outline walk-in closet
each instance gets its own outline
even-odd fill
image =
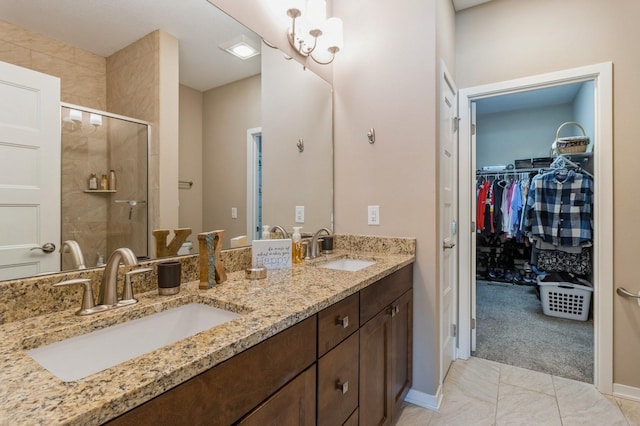
[[[598,144],[594,139],[594,81],[580,82],[486,98],[476,101],[475,191],[476,335],[474,356],[567,378],[592,383],[594,359],[593,340],[593,295],[598,286],[593,281],[593,218],[594,182],[593,153]]]

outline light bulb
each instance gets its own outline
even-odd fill
[[[328,38],[324,43],[329,47],[336,47],[341,51],[343,47],[343,23],[341,19],[336,17],[332,17],[327,20],[326,26],[326,30],[324,35]]]

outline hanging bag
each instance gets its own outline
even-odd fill
[[[589,142],[589,138],[586,134],[583,127],[578,122],[565,122],[559,126],[556,132],[555,140],[552,145],[552,155],[561,154],[579,153],[586,152]],[[573,125],[580,129],[582,136],[574,136],[560,137],[561,128],[568,125]]]

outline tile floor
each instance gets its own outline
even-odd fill
[[[640,402],[636,402],[602,395],[590,384],[549,375],[473,357],[466,361],[458,360],[453,364],[443,386],[443,400],[438,413],[410,404],[405,405],[395,426],[450,425],[454,426],[481,425],[561,425],[598,426],[603,425],[640,426]]]

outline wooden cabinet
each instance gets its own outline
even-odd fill
[[[390,361],[391,357],[390,336],[391,316],[386,312],[381,312],[372,319],[363,325],[360,330],[360,394],[359,401],[360,425],[379,425],[390,424],[391,418],[391,401],[390,394],[387,389],[390,382]]]
[[[109,422],[116,425],[160,424],[255,425],[259,426],[274,425],[387,425],[391,423],[412,383],[412,265],[408,265],[354,294],[287,329]]]
[[[413,319],[412,304],[412,270],[409,266],[361,291],[360,366],[359,370],[360,380],[359,415],[361,425],[387,425],[391,423],[412,383],[412,323]],[[386,280],[386,286],[378,285]]]
[[[271,425],[275,426],[288,425],[313,426],[316,425],[316,365],[314,365],[301,374],[244,418],[237,424],[247,426],[264,426]]]
[[[319,358],[359,328],[359,294],[356,293],[329,307],[323,310],[318,313],[318,356]]]
[[[159,424],[187,424],[230,425],[252,410],[310,366],[316,361],[316,345],[317,327],[315,315],[281,332],[261,343],[162,394],[115,419],[110,423],[122,425]]]
[[[342,425],[350,416],[358,406],[359,384],[358,380],[359,368],[359,334],[357,331],[348,338],[318,360],[318,425]]]
[[[391,325],[391,392],[392,418],[398,413],[403,402],[412,384],[412,356],[413,350],[412,346],[413,326],[413,294],[411,290],[406,292],[392,304],[392,308],[396,313],[392,314]]]

